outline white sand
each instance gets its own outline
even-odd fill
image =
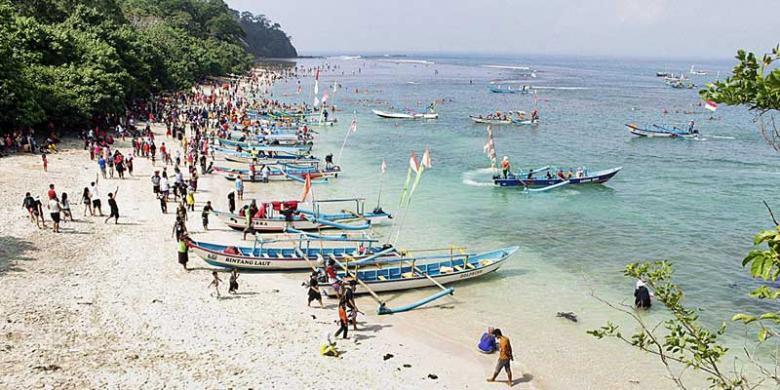
[[[431,315],[375,316],[375,304],[363,297],[359,302],[367,315],[357,332],[350,331],[350,341],[338,340],[338,348],[346,353],[340,359],[318,355],[324,333],[336,331],[334,302],[325,300],[330,309],[306,308],[306,290],[300,284],[308,274],[244,274],[239,278],[241,294],[218,300],[212,294],[210,268],[191,252],[189,265],[198,269],[186,273],[176,261],[176,243],[170,236],[176,207],[170,202],[168,215],[161,214],[158,201],[152,195],[149,177],[154,169],[146,159],[135,158],[135,177],[100,181],[101,196],[107,212],[106,193],[119,186],[120,225],[105,224],[100,217],[82,217],[81,192],[95,176],[97,165],[75,142],[66,146],[77,147],[50,157],[49,172],[43,173],[39,156],[21,155],[0,159],[0,215],[5,216],[0,235],[0,388],[340,388],[502,388],[506,385],[484,383],[495,364],[495,356],[480,355],[473,347],[482,329],[448,329]],[[526,357],[518,346],[518,361],[512,364],[518,380],[523,372],[532,371],[514,388],[652,388],[646,374],[631,375],[643,380],[641,385],[601,375],[585,375],[588,366],[599,366],[598,373],[609,372],[613,362],[587,361],[587,348],[577,348],[576,359],[563,365],[525,363],[545,361],[547,352],[558,362],[567,351],[529,351],[535,355]],[[21,203],[26,190],[43,197],[49,183],[68,193],[77,222],[64,224],[61,235],[40,229],[29,221]],[[222,231],[203,233],[200,224],[200,207],[209,198],[218,210],[224,207],[229,185],[222,177],[206,176],[200,178],[196,212],[190,214],[188,226],[197,239],[219,242],[240,240],[240,233],[228,232],[215,216],[211,217],[211,227]],[[513,341],[534,338],[530,329],[503,329]],[[249,185],[246,197],[271,198],[257,185]],[[125,141],[119,149],[126,154],[132,152]],[[465,342],[463,334],[473,334],[473,340]],[[620,370],[631,370],[630,364],[622,364]],[[383,361],[386,352],[395,356]]]

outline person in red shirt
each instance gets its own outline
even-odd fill
[[[57,196],[54,186],[54,184],[50,184],[49,187],[49,189],[47,193],[48,197],[48,199],[55,199]]]

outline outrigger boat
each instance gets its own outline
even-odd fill
[[[391,314],[409,311],[443,297],[454,293],[454,289],[444,285],[472,279],[497,271],[513,253],[520,248],[513,246],[492,251],[477,253],[455,253],[451,250],[449,254],[398,258],[393,256],[387,257],[372,256],[347,264],[341,264],[344,270],[338,274],[339,278],[345,281],[353,280],[357,282],[355,294],[369,293],[379,302],[378,315]],[[376,293],[414,289],[435,286],[441,288],[439,292],[408,305],[394,308],[389,308]],[[338,295],[333,286],[329,285],[324,280],[324,291],[329,297]],[[359,269],[364,265],[371,265],[366,269]]]
[[[632,123],[633,124],[627,124],[626,126],[631,134],[641,137],[658,138],[679,138],[683,139],[690,138],[698,138],[700,135],[699,131],[691,126],[688,130],[685,130],[674,127],[670,128],[653,124],[651,128],[642,128],[637,125]]]
[[[481,115],[478,116],[474,115],[470,115],[469,117],[473,122],[481,124],[502,125],[507,125],[512,123],[512,119],[509,117],[496,118],[494,117],[484,117]]]
[[[383,118],[390,119],[410,119],[414,120],[419,119],[437,119],[439,115],[435,112],[417,113],[413,112],[409,113],[402,113],[394,112],[396,113],[382,111],[373,109],[372,112],[376,115]]]
[[[213,146],[217,151],[231,151],[226,147],[240,148],[246,152],[261,153],[259,152],[270,153],[282,153],[298,155],[304,155],[310,153],[312,146],[311,144],[285,145],[273,145],[238,141],[223,139],[219,139],[220,144],[223,147]]]
[[[524,85],[518,88],[511,85],[492,85],[488,88],[492,93],[505,94],[529,94],[532,88],[527,85]]]
[[[267,239],[257,239],[252,247],[242,247],[193,241],[189,245],[193,252],[211,265],[224,268],[235,268],[246,271],[297,270],[324,266],[326,262],[332,260],[347,264],[371,256],[375,258],[382,256],[401,256],[391,245],[377,245],[378,240],[372,239],[365,233],[358,235],[347,234],[329,235],[316,235],[299,233],[298,237],[287,237]]]
[[[314,157],[296,154],[280,153],[275,153],[272,155],[262,153],[240,152],[222,148],[211,148],[216,152],[222,154],[225,160],[229,161],[242,163],[269,164],[292,163],[298,164],[319,163],[319,159]]]
[[[391,214],[387,213],[379,207],[370,212],[364,212],[364,199],[358,198],[346,199],[322,200],[312,202],[314,210],[298,209],[298,201],[274,202],[268,202],[260,205],[260,210],[266,212],[257,214],[251,219],[253,229],[259,233],[277,233],[292,229],[303,231],[309,231],[331,229],[336,229],[349,231],[366,230],[374,224],[383,222],[392,218]],[[214,210],[215,215],[222,217],[227,226],[235,230],[244,230],[246,226],[246,219],[245,215],[222,212]],[[327,204],[338,204],[355,202],[354,211],[344,209],[337,213],[326,213],[321,210],[321,206]],[[282,205],[289,216],[285,216],[282,212]]]
[[[328,169],[324,170],[320,170],[316,165],[304,165],[300,166],[288,164],[279,164],[269,168],[268,180],[273,181],[283,181],[290,180],[297,181],[294,177],[302,179],[308,174],[313,184],[320,184],[327,183],[326,179],[333,178],[337,178],[341,170],[339,166],[332,166]],[[252,182],[258,182],[262,181],[262,171],[256,170],[253,176],[250,170],[234,168],[215,167],[214,171],[223,175],[227,180],[234,181],[240,176],[243,181]]]
[[[578,169],[578,175],[569,177],[550,174],[551,167],[547,166],[525,172],[510,173],[506,178],[501,175],[493,175],[494,184],[501,187],[522,187],[531,192],[540,192],[550,190],[568,185],[601,184],[605,183],[615,176],[623,167],[619,167],[601,171],[591,172]],[[545,172],[545,176],[534,176]]]

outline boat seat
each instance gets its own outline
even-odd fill
[[[469,263],[466,263],[466,268],[470,269],[474,269],[476,268],[473,264]]]
[[[440,272],[444,274],[445,273],[449,273],[453,272],[453,268],[451,267],[443,266],[440,268]]]
[[[454,266],[455,270],[456,270],[460,272],[464,270],[463,267],[459,266],[460,265],[456,265]]]
[[[401,277],[405,279],[412,278],[414,278],[416,276],[415,273],[411,272],[407,272],[402,274],[401,273]]]
[[[492,260],[486,260],[488,259],[480,261],[480,265],[484,267],[488,266],[494,263],[493,262]]]
[[[382,275],[377,275],[377,279],[381,281],[383,281],[387,279]]]

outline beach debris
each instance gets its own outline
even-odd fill
[[[564,318],[573,322],[578,322],[578,319],[576,315],[572,312],[558,312],[556,316],[557,317]]]
[[[311,315],[312,319],[316,320],[316,316],[315,315]]]
[[[435,374],[428,374],[428,376],[427,376],[429,379],[436,380],[438,379],[438,376]]]
[[[55,364],[47,364],[49,365],[37,366],[33,367],[34,370],[49,371],[56,371],[62,369],[61,367]]]
[[[406,368],[410,368],[413,366],[410,364],[403,364],[403,367]]]
[[[383,360],[386,361],[394,357],[394,355],[389,353],[388,353],[383,356]]]
[[[153,303],[161,303],[163,302],[159,299],[154,299],[150,302]]]
[[[271,292],[274,293],[278,293],[281,291],[278,289],[272,289]]]

